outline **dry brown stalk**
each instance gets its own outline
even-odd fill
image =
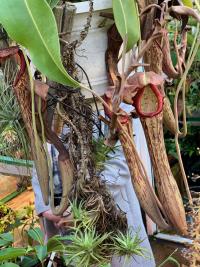
[[[158,192],[159,198],[164,208],[168,220],[180,233],[185,234],[187,233],[187,227],[185,213],[180,193],[177,185],[171,171],[168,160],[167,156],[164,142],[163,129],[163,112],[158,115],[152,118],[141,118],[142,123],[147,141],[153,167],[155,177],[156,185]],[[145,58],[145,63],[150,64],[150,67],[144,68],[149,71],[153,71],[158,74],[161,74],[163,69],[163,62],[169,59],[169,51],[167,51],[167,55],[162,52],[159,47],[162,47],[169,50],[168,43],[166,33],[160,38],[159,38],[151,45],[150,49],[146,53]],[[157,105],[155,97],[150,90],[146,90],[146,92],[143,98],[142,105],[145,112],[150,112]],[[172,119],[172,112],[168,104],[165,99],[165,105],[164,110],[167,110],[167,122],[170,126],[170,128],[174,129],[174,123]],[[157,23],[154,31],[165,30],[161,28],[163,23],[161,22],[160,27],[158,23]],[[148,4],[157,4],[157,1],[148,1]],[[152,13],[148,15],[154,20],[154,14]],[[142,9],[143,9],[147,6],[143,6]],[[171,122],[168,122],[169,117]]]
[[[161,212],[165,213],[164,208],[163,210],[162,205],[159,201],[150,183],[147,175],[142,163],[139,158],[136,148],[133,141],[132,129],[132,125],[130,120],[129,124],[123,125],[118,121],[118,127],[120,130],[119,134],[119,138],[123,148],[124,154],[126,158],[129,169],[131,175],[132,183],[139,201],[141,205],[144,210],[155,223],[162,229],[169,229],[170,227],[164,218]]]
[[[14,87],[14,91],[20,107],[23,120],[27,130],[31,144],[31,148],[34,162],[38,177],[44,201],[47,205],[49,202],[49,173],[46,154],[41,140],[39,136],[37,136],[37,140],[35,140],[33,130],[33,125],[31,111],[30,107],[31,105],[31,94],[26,88],[27,81],[29,80],[27,72],[25,72],[18,82],[17,86]],[[37,141],[37,146],[40,148],[36,154],[36,143]]]
[[[167,219],[180,233],[185,234],[187,233],[187,227],[184,208],[179,190],[171,171],[168,160],[167,156],[164,142],[163,129],[163,113],[160,114],[152,118],[141,118],[141,120],[144,130],[148,145],[153,167],[158,194],[161,202],[167,215]],[[147,63],[151,64],[150,69],[159,74],[162,72],[162,56],[157,46],[153,45],[150,49],[146,56]],[[142,105],[145,112],[147,112],[156,106],[155,98],[149,90],[146,90],[146,96],[144,96]]]
[[[171,106],[170,102],[167,96],[164,97],[163,115],[163,121],[164,125],[171,133],[175,134],[176,132],[176,124],[175,119]]]
[[[159,198],[164,208],[165,212],[167,216],[167,220],[174,226],[177,231],[183,234],[187,234],[187,226],[186,222],[185,213],[182,200],[179,190],[170,168],[166,152],[164,141],[163,131],[162,124],[162,113],[153,118],[141,119],[148,145],[152,163],[154,173],[155,177],[156,187],[158,191]]]

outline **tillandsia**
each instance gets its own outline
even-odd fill
[[[85,208],[85,202],[79,203],[75,199],[70,205],[73,216],[75,224],[70,230],[70,234],[64,237],[60,237],[59,240],[67,244],[65,247],[65,251],[67,255],[65,259],[67,266],[71,264],[77,266],[83,266],[87,267],[92,266],[96,266],[100,267],[105,264],[109,264],[113,255],[121,257],[125,255],[127,260],[131,257],[137,256],[144,257],[148,257],[148,252],[141,246],[143,241],[140,237],[140,228],[136,232],[131,229],[122,232],[116,229],[112,231],[100,232],[96,228],[96,222],[98,219],[98,211],[91,209],[87,211]]]
[[[29,148],[27,136],[20,110],[12,88],[13,87],[12,82],[15,78],[16,72],[12,67],[11,61],[7,61],[2,70],[2,74],[0,80],[0,137],[0,154],[4,156],[8,156],[18,158],[29,159]]]

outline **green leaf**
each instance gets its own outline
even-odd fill
[[[0,265],[0,267],[20,267],[20,266],[14,263],[8,262],[3,263],[5,264]]]
[[[57,5],[60,0],[46,0],[52,9]]]
[[[25,256],[22,261],[21,263],[21,267],[32,267],[36,265],[39,261],[37,258],[33,258]]]
[[[65,70],[61,60],[59,38],[55,18],[49,4],[44,0],[0,0],[0,22],[6,30],[9,36],[18,43],[28,49],[33,64],[44,74],[51,80],[69,86],[76,87],[80,84],[69,76]]]
[[[33,240],[37,242],[41,245],[42,245],[44,241],[43,242],[44,238],[44,235],[40,228],[32,228],[34,229],[30,229],[28,232],[28,236],[30,236],[32,240]]]
[[[115,21],[117,28],[120,34],[124,41],[127,37],[127,45],[126,50],[128,51],[133,48],[134,45],[136,44],[140,37],[140,25],[138,13],[136,4],[135,0],[125,0],[127,1],[121,0],[112,0],[113,5],[113,9]]]
[[[188,7],[193,8],[193,4],[192,0],[182,0],[183,4]]]
[[[173,262],[176,266],[180,267],[181,266],[179,262],[174,258],[173,257],[169,257],[168,260],[169,261]]]
[[[53,237],[49,239],[47,243],[47,249],[48,253],[55,252],[65,252],[66,250],[64,244],[55,237]]]
[[[11,245],[13,242],[13,233],[12,235],[9,231],[8,233],[4,233],[0,235],[0,247],[7,246]]]
[[[5,248],[7,249],[2,249],[0,252],[0,262],[10,260],[18,258],[16,257],[24,256],[26,253],[26,249],[24,248]]]
[[[13,234],[10,232],[6,233],[0,234],[0,239],[2,239],[6,241],[13,242],[14,238],[13,240]]]
[[[35,249],[37,256],[41,263],[46,257],[47,255],[47,246],[45,245],[46,246],[39,245],[34,247],[36,248]]]

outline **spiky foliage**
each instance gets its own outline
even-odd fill
[[[101,137],[97,139],[93,139],[93,157],[95,166],[97,171],[99,172],[103,170],[105,165],[107,165],[109,164],[109,160],[115,158],[115,151],[113,150],[117,150],[117,147],[113,148],[115,149],[108,147],[109,146],[105,145],[105,141],[104,138],[101,138]],[[113,156],[110,155],[113,154]]]
[[[103,264],[107,263],[110,261],[110,257],[109,253],[105,253],[106,249],[105,241],[109,236],[108,232],[103,235],[97,235],[95,228],[91,228],[84,231],[78,230],[75,233],[75,234],[68,237],[65,239],[70,242],[69,243],[66,247],[67,259],[68,263],[73,263],[75,266],[80,267],[99,266]]]
[[[13,73],[11,78],[10,73],[11,63],[8,61],[5,66],[1,71],[0,80],[0,154],[3,155],[19,158],[26,158],[28,154],[29,148],[28,144],[29,144],[27,136],[21,116],[19,107],[13,91],[12,84],[16,73]]]
[[[143,248],[141,246],[142,241],[139,236],[139,230],[136,234],[132,234],[128,231],[123,233],[119,231],[118,232],[106,231],[104,232],[100,231],[96,228],[98,216],[97,215],[98,213],[90,209],[89,211],[85,210],[86,203],[83,202],[77,205],[77,201],[75,201],[69,205],[72,212],[74,225],[71,229],[70,234],[64,237],[61,237],[60,240],[63,241],[66,246],[66,256],[65,258],[67,266],[72,264],[73,266],[82,267],[98,267],[109,266],[109,263],[114,254],[115,255],[120,257],[124,255],[127,259],[136,255],[143,257],[145,256],[146,250]]]
[[[96,229],[98,233],[112,232],[116,232],[119,230],[122,232],[126,232],[127,228],[127,223],[126,214],[115,204],[114,200],[109,192],[105,183],[101,181],[98,176],[94,176],[92,180],[87,180],[82,184],[83,190],[78,192],[78,194],[73,195],[77,195],[77,199],[78,203],[83,202],[84,208],[87,211],[93,216],[95,223]]]
[[[85,204],[82,200],[78,205],[77,200],[74,200],[70,205],[70,209],[73,215],[74,230],[75,229],[79,228],[80,229],[88,229],[94,226],[98,218],[97,213],[95,210],[91,210],[87,211],[85,208]]]
[[[112,248],[114,255],[119,256],[126,256],[127,259],[131,258],[129,257],[134,257],[134,255],[145,257],[145,256],[147,252],[141,245],[142,241],[140,237],[139,236],[139,231],[134,234],[131,234],[131,231],[127,231],[125,234],[120,232],[119,232],[113,237],[112,238],[113,241]]]

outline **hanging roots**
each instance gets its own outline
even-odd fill
[[[71,201],[75,199],[77,200],[77,204],[84,203],[84,208],[95,215],[95,226],[98,233],[102,234],[106,232],[118,232],[116,231],[126,232],[127,228],[127,221],[125,213],[120,210],[116,205],[106,186],[106,183],[96,174],[95,163],[92,157],[93,147],[93,141],[92,143],[94,127],[95,116],[90,105],[86,101],[80,90],[73,92],[66,92],[64,97],[60,98],[62,108],[64,123],[63,128],[70,129],[70,130],[63,134],[62,138],[63,142],[69,146],[70,158],[74,166],[74,178],[73,187],[70,194]]]

